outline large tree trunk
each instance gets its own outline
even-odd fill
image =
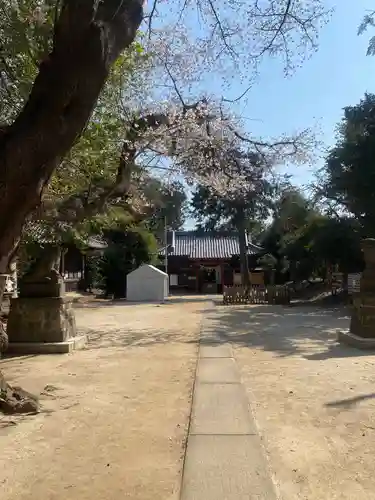
[[[246,287],[246,289],[250,289],[251,284],[249,270],[247,250],[246,237],[246,229],[245,212],[243,206],[240,205],[237,209],[236,223],[239,235],[239,239],[240,261],[241,271],[242,285]]]
[[[0,274],[8,269],[8,264],[26,218],[39,203],[43,191],[58,163],[71,148],[84,129],[106,80],[112,63],[116,60],[122,50],[131,45],[143,16],[142,0],[63,0],[61,10],[55,28],[52,52],[42,62],[28,100],[19,116],[11,126],[0,129]],[[4,380],[0,372],[1,389],[0,410],[24,411],[32,406],[32,398],[26,396],[24,404],[18,404],[19,396],[14,399],[14,393]]]
[[[1,131],[0,140],[0,263],[4,258],[7,262],[15,241],[20,234],[26,217],[39,204],[42,191],[60,160],[70,149],[81,133],[90,116],[113,63],[123,49],[129,46],[134,40],[143,15],[142,0],[64,0],[55,30],[53,50],[41,64],[39,72],[26,105],[14,123]]]

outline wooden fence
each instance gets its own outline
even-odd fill
[[[290,293],[288,288],[284,286],[270,286],[266,287],[256,286],[252,286],[248,289],[241,285],[236,285],[232,286],[223,286],[223,303],[227,305],[232,304],[290,304]]]

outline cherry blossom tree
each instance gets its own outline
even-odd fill
[[[10,0],[1,0],[0,19],[1,62],[0,69],[3,95],[7,94],[8,120],[0,130],[0,260],[3,269],[18,238],[26,217],[38,204],[44,189],[56,167],[80,135],[92,111],[112,65],[123,49],[131,45],[144,19],[153,78],[161,71],[159,85],[163,85],[163,75],[173,76],[188,86],[207,70],[228,76],[235,71],[239,75],[250,74],[267,54],[282,56],[287,70],[293,68],[294,54],[298,57],[305,52],[306,46],[315,47],[317,30],[325,12],[318,0],[295,1],[291,0],[277,0],[240,2],[229,0],[219,5],[212,0],[194,0],[169,3],[156,0],[149,6],[149,11],[145,16],[141,0]],[[33,86],[28,86],[26,73],[35,74]],[[201,26],[196,28],[197,15]]]

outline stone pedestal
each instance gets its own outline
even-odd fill
[[[8,320],[8,334],[10,342],[63,342],[76,335],[76,331],[74,313],[72,309],[72,304],[64,298],[20,298],[12,299],[10,312]]]
[[[85,337],[77,337],[75,318],[71,299],[67,299],[64,295],[64,284],[60,275],[56,271],[52,271],[44,277],[36,279],[26,279],[20,284],[20,297],[11,299],[10,309],[7,326],[7,330],[9,341],[8,351],[20,353],[61,353],[68,352],[85,344]]]
[[[62,297],[43,297],[38,298],[20,297],[11,300],[11,306],[8,321],[7,330],[9,341],[9,345],[8,352],[37,353],[60,353],[69,352],[74,349],[82,346],[85,342],[84,337],[77,337],[74,312],[72,306],[72,301]]]
[[[353,298],[353,302],[350,326],[350,332],[364,338],[375,338],[375,294],[358,292]]]
[[[360,293],[353,295],[353,305],[349,332],[340,332],[338,340],[347,344],[361,348],[375,348],[375,239],[366,239],[362,241],[362,246],[366,267],[362,275],[360,283]]]
[[[65,284],[61,276],[57,276],[54,272],[50,275],[52,276],[45,279],[41,279],[38,281],[34,280],[30,281],[26,280],[23,281],[20,286],[20,298],[60,298],[64,296],[65,292]]]

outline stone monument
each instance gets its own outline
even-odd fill
[[[375,349],[375,239],[368,239],[362,241],[362,247],[365,263],[365,269],[362,274],[360,282],[360,292],[353,294],[353,304],[349,331],[345,332],[340,332],[338,336],[338,340],[346,344],[365,349]]]
[[[69,352],[75,348],[82,347],[85,343],[85,337],[77,337],[75,318],[71,300],[65,296],[65,288],[63,279],[57,270],[53,268],[53,254],[47,254],[37,263],[32,270],[21,280],[19,288],[19,297],[11,299],[10,309],[7,326],[7,332],[9,340],[8,352],[37,353],[60,353]]]

